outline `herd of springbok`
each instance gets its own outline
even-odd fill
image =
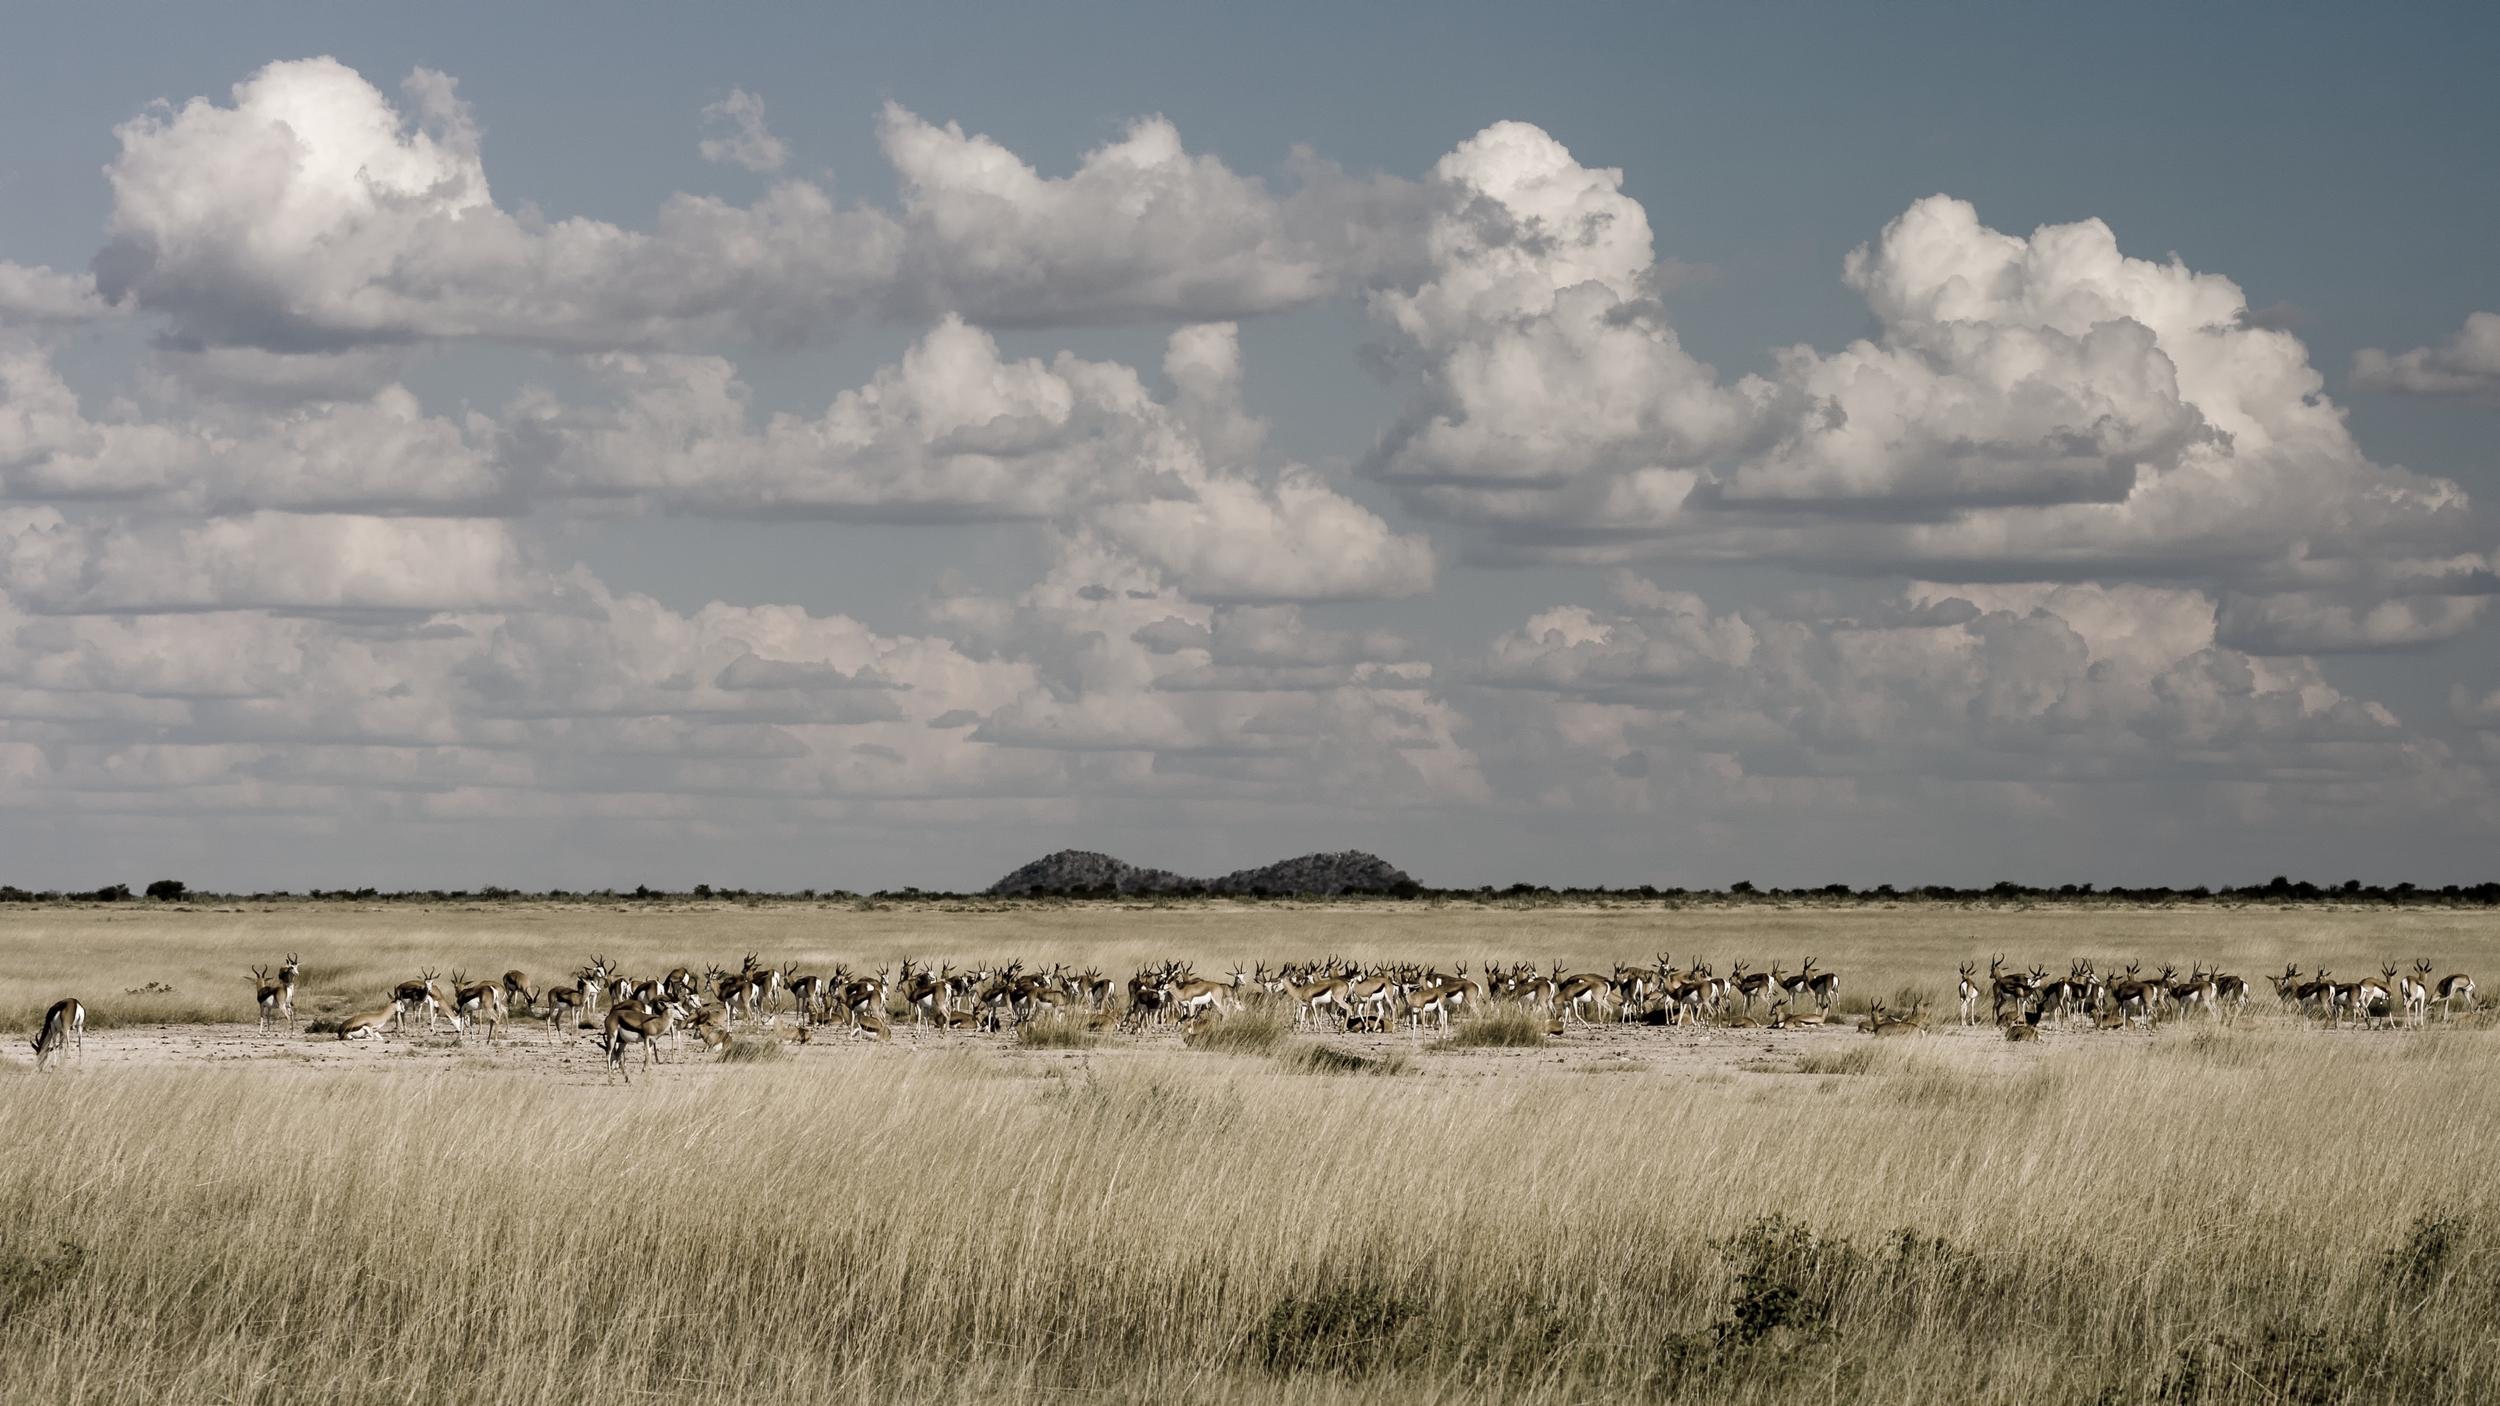
[[[1990,1002],[1992,1018],[2015,1040],[2035,1038],[2041,1026],[2088,1020],[2096,1029],[2118,1029],[2201,1013],[2224,1022],[2243,1017],[2253,994],[2250,980],[2196,963],[2184,977],[2169,963],[2149,977],[2132,961],[2119,976],[2104,976],[2088,960],[2074,960],[2066,978],[2051,979],[2045,966],[2009,970],[2002,955],[1993,959],[1983,980],[1972,961],[1960,964],[1958,988],[1962,1024],[1976,1024],[1981,999]],[[2431,1003],[2440,1004],[2443,1020],[2453,1020],[2456,1005],[2475,1010],[2475,982],[2469,974],[2453,973],[2433,981],[2434,964],[2417,958],[2407,972],[2386,961],[2377,975],[2337,982],[2325,967],[2306,978],[2295,963],[2270,980],[2284,1012],[2339,1027],[2346,1022],[2378,1028],[2426,1024]],[[1890,1024],[1879,1006],[1875,1018],[1879,1035]]]
[[[693,1036],[714,1050],[729,1045],[740,1022],[803,1043],[836,1023],[855,1036],[889,1040],[894,1023],[1003,1032],[1037,1020],[1081,1022],[1096,1030],[1142,1031],[1151,1025],[1205,1022],[1252,1006],[1289,1014],[1296,1028],[1385,1031],[1504,1011],[1541,1017],[1555,1033],[1576,1021],[1793,1029],[1824,1026],[1839,996],[1840,978],[1809,957],[1793,972],[1735,961],[1724,976],[1702,961],[1680,969],[1662,952],[1648,965],[1617,963],[1609,973],[1487,962],[1478,974],[1415,964],[1321,960],[1200,977],[1180,960],[1143,967],[1122,984],[1099,972],[1001,962],[961,966],[910,961],[869,974],[836,963],[829,975],[767,965],[750,953],[738,969],[675,967],[664,974],[637,976],[596,955],[563,983],[536,989],[523,970],[482,981],[425,970],[385,992],[385,1003],[337,1022],[339,1040],[376,1039],[422,1016],[429,1031],[446,1021],[457,1039],[480,1023],[491,1043],[515,1017],[546,1020],[550,1041],[593,1031],[613,1079],[636,1046],[651,1064],[663,1038]],[[2147,977],[2136,962],[2108,977],[2081,959],[2054,981],[2044,967],[2010,968],[1999,955],[1982,979],[1974,962],[1961,963],[1958,986],[1962,1024],[1976,1025],[1982,999],[2012,1040],[2076,1022],[2113,1030],[2200,1013],[2228,1022],[2246,1013],[2252,983],[2198,963],[2183,977],[2169,964]],[[2431,962],[2416,959],[2409,973],[2385,963],[2379,975],[2341,983],[2325,969],[2305,978],[2296,964],[2271,981],[2285,1011],[2340,1025],[2422,1025],[2434,1000],[2450,1020],[2457,1005],[2475,1010],[2475,982],[2462,972],[2433,981]],[[252,969],[262,1029],[292,1031],[301,961],[291,952],[281,965]],[[66,998],[50,1007],[35,1043],[38,1070],[55,1063],[75,1042],[82,1057],[86,1007]],[[1920,1000],[1904,1015],[1877,1002],[1856,1028],[1878,1036],[1923,1032],[1930,1020]]]

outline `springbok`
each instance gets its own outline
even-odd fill
[[[1976,1004],[1981,994],[1981,989],[1975,978],[1976,965],[1974,959],[1959,964],[1958,992],[1961,1022],[1965,1027],[1975,1025]]]
[[[2444,978],[2437,984],[2436,993],[2443,1003],[2443,1020],[2452,1019],[2452,1009],[2454,1001],[2462,999],[2471,1014],[2476,1010],[2475,997],[2476,984],[2469,974],[2455,973]]]
[[[624,1051],[629,1044],[639,1044],[644,1048],[646,1070],[657,1060],[656,1040],[672,1032],[681,1013],[680,1005],[670,1002],[661,1004],[657,1012],[648,1012],[628,1006],[611,1006],[603,1031],[607,1073],[612,1077],[621,1073],[630,1086],[630,1072],[624,1068]]]
[[[354,1039],[378,1039],[397,1016],[399,1008],[396,1004],[379,1009],[351,1015],[340,1021],[336,1039],[343,1041]]]
[[[2426,1024],[2426,1014],[2430,991],[2429,980],[2433,967],[2427,959],[2416,959],[2412,966],[2412,971],[2401,979],[2401,990],[2406,1016],[2415,1027],[2419,1028]]]
[[[1812,971],[1813,961],[1809,958],[1806,966],[1808,973],[1808,988],[1818,1009],[1827,1013],[1836,1002],[1838,997],[1839,978],[1837,974],[1829,971]]]
[[[539,997],[530,991],[528,973],[515,969],[502,974],[501,984],[509,1005],[525,1014],[533,1013],[539,1002]]]
[[[504,984],[485,982],[463,985],[455,973],[454,982],[454,1004],[455,1028],[464,1038],[467,1025],[476,1019],[483,1019],[487,1027],[486,1040],[491,1045],[495,1041],[507,1014]]]
[[[1802,996],[1811,998],[1812,987],[1816,974],[1814,970],[1815,960],[1809,956],[1797,973],[1780,979],[1779,984],[1784,988],[1788,1000],[1793,1005],[1796,999]]]
[[[44,1070],[48,1063],[59,1062],[71,1041],[75,1041],[79,1059],[83,1065],[83,1032],[86,1016],[84,1005],[74,998],[63,998],[49,1007],[33,1045],[38,1072]]]
[[[273,982],[266,965],[250,968],[255,985],[257,1004],[259,1008],[259,1029],[265,1033],[282,1022],[292,1031],[291,1004],[289,985],[283,981]]]
[[[422,968],[418,980],[398,983],[390,993],[399,1022],[404,1022],[412,1010],[421,1007],[426,1013],[428,1032],[434,1029],[437,1012],[447,1009],[437,986],[438,975],[430,968]]]
[[[1749,973],[1744,971],[1745,963],[1733,963],[1731,967],[1731,978],[1744,1002],[1745,1013],[1750,1016],[1757,998],[1762,996],[1766,990],[1776,984],[1778,979],[1778,965],[1775,960],[1771,973]]]

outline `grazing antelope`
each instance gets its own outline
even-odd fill
[[[36,1039],[32,1042],[38,1072],[44,1070],[48,1063],[59,1062],[71,1042],[75,1042],[79,1059],[83,1063],[83,1032],[86,1016],[84,1005],[74,998],[63,998],[48,1008]]]
[[[483,1019],[487,1028],[486,1039],[490,1045],[494,1042],[507,1014],[505,985],[489,982],[462,985],[459,974],[454,974],[454,1029],[464,1037],[467,1026],[475,1020]]]
[[[539,1002],[539,997],[530,991],[527,972],[515,969],[503,974],[501,984],[509,1006],[526,1014],[533,1013]]]
[[[2471,1014],[2476,1010],[2475,997],[2476,984],[2468,974],[2456,973],[2443,978],[2436,987],[2436,993],[2443,1003],[2443,1020],[2452,1020],[2452,1009],[2454,1001],[2463,1000]]]

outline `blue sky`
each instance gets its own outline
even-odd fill
[[[2482,877],[2500,811],[2500,679],[2486,619],[2500,350],[2494,222],[2493,21],[2475,8],[2005,7],[1139,7],[569,10],[233,6],[213,18],[110,5],[17,17],[0,61],[0,446],[14,652],[0,662],[0,822],[31,883],[89,883],[176,871],[198,884],[968,885],[1062,845],[1207,873],[1313,848],[1372,848],[1433,882],[2234,882],[2275,872],[2440,882]]]

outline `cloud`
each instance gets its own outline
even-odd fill
[[[2455,483],[2372,463],[2358,449],[2296,338],[2250,321],[2241,291],[2224,277],[2126,257],[2100,221],[2044,227],[2025,239],[1985,228],[1970,205],[1941,196],[1918,202],[1846,262],[1846,281],[1866,299],[1877,333],[1834,353],[1788,349],[1775,379],[1719,387],[1696,364],[1625,357],[1586,374],[1464,377],[1457,356],[1427,361],[1426,387],[1501,386],[1505,394],[1459,395],[1467,415],[1408,422],[1368,465],[1417,506],[1488,526],[1478,557],[1494,561],[1680,560],[1778,563],[1812,570],[2014,580],[2155,576],[2215,581],[2247,594],[2341,590],[2367,614],[2377,600],[2475,593],[2490,565],[2490,534]],[[1548,360],[1532,352],[1575,298],[1623,310],[1648,253],[1645,223],[1605,173],[1584,173],[1542,145],[1513,133],[1507,161],[1445,161],[1445,180],[1479,168],[1531,170],[1530,196],[1502,195],[1522,182],[1482,176],[1486,228],[1536,231],[1478,255],[1459,229],[1438,236],[1469,276],[1428,297],[1374,301],[1427,351],[1452,317],[1483,320],[1487,364],[1535,368]],[[1616,421],[1587,397],[1642,364],[1658,371],[1653,389],[1625,398],[1651,416],[1692,408],[1650,428],[1595,435]],[[1617,311],[1579,321],[1613,336],[1655,314]],[[2477,608],[2421,605],[2416,618],[2459,625]],[[1517,453],[1479,456],[1497,424]],[[1552,233],[1555,207],[1581,220],[1576,237]]]
[[[705,138],[698,146],[706,161],[734,163],[752,172],[762,173],[779,169],[788,158],[787,144],[770,134],[766,124],[763,99],[734,87],[728,97],[702,109],[705,120],[725,120],[737,126],[736,136],[723,139]]]
[[[2441,346],[2418,348],[2392,356],[2380,349],[2365,349],[2354,354],[2350,377],[2355,390],[2393,395],[2464,399],[2500,403],[2500,314],[2476,312],[2469,315],[2460,330]]]
[[[889,282],[899,256],[899,230],[880,212],[840,210],[813,184],[786,182],[746,209],[681,194],[668,201],[649,235],[582,218],[553,221],[495,206],[480,157],[479,132],[447,76],[419,69],[405,85],[420,114],[414,131],[382,93],[333,58],[273,63],[234,88],[230,107],[201,98],[146,114],[117,129],[123,152],[106,171],[115,195],[107,245],[95,261],[99,293],[167,317],[175,344],[300,354],[468,336],[575,349],[666,343],[734,331],[781,341],[806,335],[862,307]]]
[[[122,314],[126,309],[109,304],[98,292],[92,274],[63,274],[46,267],[30,267],[0,260],[0,326],[21,325],[45,326],[90,322]]]
[[[174,378],[181,387],[224,377],[241,395],[156,406],[154,416],[133,402],[118,403],[109,419],[90,419],[46,355],[34,349],[0,350],[0,490],[18,501],[143,500],[160,512],[237,512],[270,507],[302,511],[446,513],[507,510],[515,504],[513,484],[495,454],[495,427],[481,415],[458,421],[426,415],[412,392],[392,381],[368,391],[364,382],[391,369],[390,357],[365,367],[361,355],[307,360],[227,348],[188,357]],[[336,385],[323,382],[325,371],[363,371]]]
[[[2385,709],[2331,687],[2309,660],[2260,658],[2216,642],[2214,602],[2200,592],[2084,583],[1918,587],[1855,611],[1786,618],[1759,609],[1714,613],[1702,601],[1625,577],[1614,584],[1635,609],[1552,608],[1496,639],[1467,677],[1487,689],[1478,726],[1489,774],[1549,788],[1553,802],[1636,809],[1665,802],[1701,807],[1882,812],[1903,784],[2019,789],[2046,815],[2089,808],[2080,788],[2133,787],[2220,803],[2252,786],[2273,790],[2284,805],[2416,813],[2427,807],[2487,805],[2485,783]]]
[[[1589,499],[1588,485],[1597,480],[1668,476],[1676,500],[1692,488],[1692,470],[1741,443],[1751,430],[1761,389],[1751,380],[1729,389],[1684,350],[1651,295],[1658,277],[1644,209],[1620,192],[1621,172],[1581,167],[1561,144],[1528,123],[1505,122],[1486,129],[1443,158],[1431,173],[1437,203],[1425,237],[1431,275],[1412,291],[1386,287],[1369,295],[1372,314],[1398,332],[1418,366],[1417,399],[1364,464],[1420,510],[1474,522],[1506,524],[1613,515]]]
[[[880,142],[897,175],[910,242],[904,295],[922,307],[998,324],[1054,324],[1174,318],[1220,321],[1302,306],[1335,291],[1338,276],[1320,250],[1297,238],[1260,180],[1235,174],[1215,157],[1189,155],[1172,123],[1158,116],[1138,120],[1120,139],[1090,151],[1068,177],[1046,178],[994,140],[928,122],[890,103],[880,124]]]
[[[492,520],[352,517],[265,512],[188,524],[78,526],[50,508],[0,512],[0,542],[9,593],[29,610],[66,614],[154,613],[242,608],[326,612],[429,612],[487,608],[539,593],[521,551],[506,525]]]
[[[1299,465],[1263,472],[1247,462],[1264,433],[1239,405],[1239,352],[1231,324],[1184,327],[1173,335],[1167,366],[1180,390],[1170,405],[1152,399],[1133,368],[1075,358],[1004,360],[991,334],[949,316],[864,387],[842,392],[817,420],[776,413],[758,434],[747,429],[747,393],[728,361],[708,357],[610,355],[597,365],[625,398],[613,411],[588,412],[548,405],[513,420],[515,452],[542,456],[536,480],[550,496],[642,496],[669,506],[734,515],[898,522],[1031,518],[1098,535],[1161,568],[1164,584],[1204,601],[1276,602],[1395,598],[1429,590],[1436,563],[1426,538],[1394,533],[1383,520]]]

